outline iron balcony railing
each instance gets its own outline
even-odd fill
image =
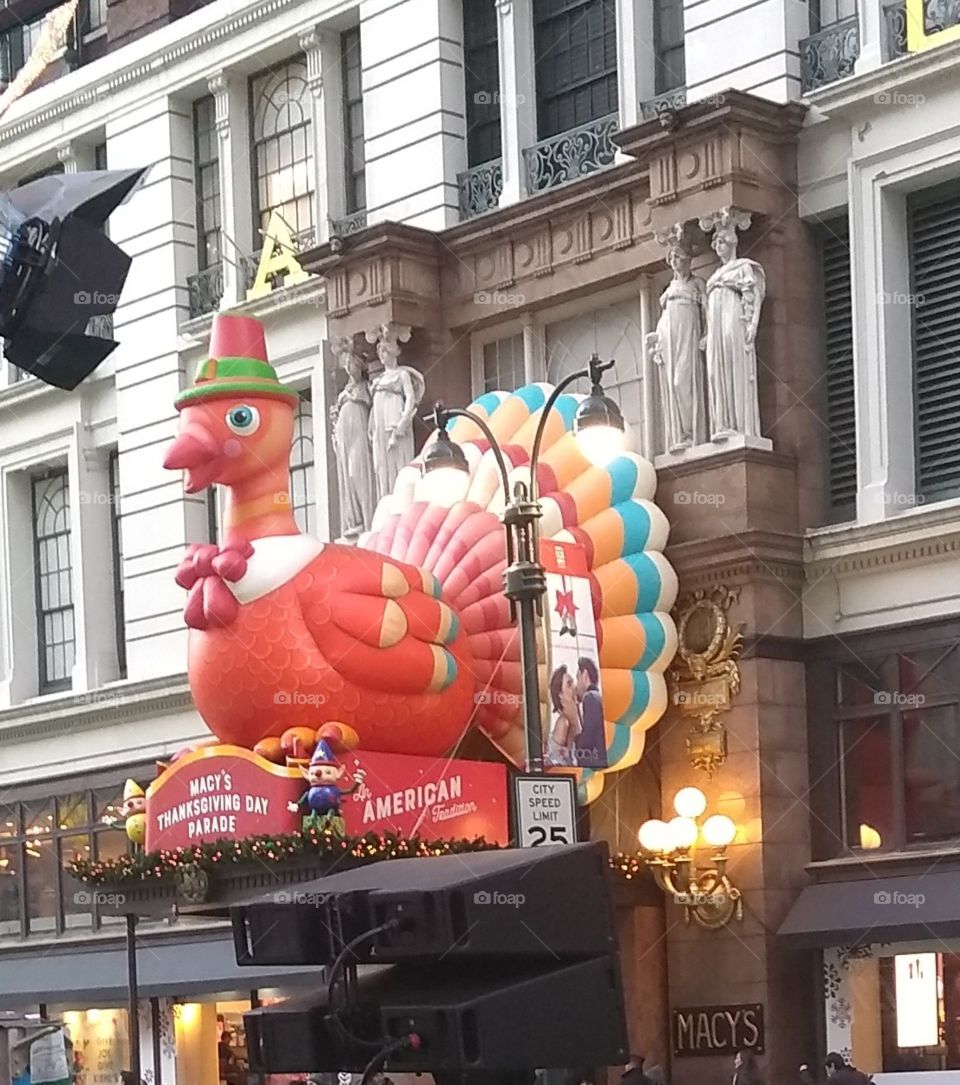
[[[614,162],[617,150],[612,138],[618,129],[618,115],[614,113],[541,141],[523,151],[526,192],[530,194],[574,180],[596,170],[610,165]]]
[[[461,222],[498,207],[503,185],[502,159],[498,158],[476,166],[458,174],[459,212]]]
[[[800,41],[801,67],[801,91],[807,93],[852,75],[859,55],[859,18],[855,15],[829,26]]]

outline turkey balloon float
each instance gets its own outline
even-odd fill
[[[469,466],[457,493],[438,497],[416,461],[402,470],[358,546],[324,543],[300,531],[293,515],[289,467],[299,393],[281,383],[267,359],[263,327],[253,318],[223,313],[214,318],[208,359],[200,365],[194,384],[179,395],[180,433],[164,459],[166,468],[184,471],[188,494],[216,484],[225,490],[224,531],[218,545],[191,545],[176,577],[188,592],[189,680],[197,710],[221,743],[274,752],[292,724],[320,730],[331,725],[362,751],[437,757],[453,752],[470,727],[477,727],[517,766],[524,761],[519,637],[502,590],[506,543],[500,518],[504,497],[493,457],[474,422],[460,418],[447,431],[464,449]],[[603,773],[627,768],[642,756],[645,732],[666,708],[665,669],[675,653],[676,633],[669,613],[677,591],[676,575],[662,554],[669,533],[666,518],[652,502],[657,478],[649,462],[627,451],[602,468],[587,461],[571,432],[579,396],[561,395],[547,422],[539,469],[543,537],[577,543],[587,554],[598,642],[607,750],[606,769],[576,769],[582,802],[600,794]],[[487,421],[514,470],[527,465],[540,412],[551,388],[540,384],[481,396],[471,407]]]

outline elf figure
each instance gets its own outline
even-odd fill
[[[297,802],[290,802],[287,807],[292,813],[306,806],[310,813],[303,818],[303,828],[328,825],[339,835],[343,835],[344,823],[340,811],[341,798],[356,792],[366,775],[362,769],[357,769],[353,774],[354,781],[351,787],[343,789],[338,784],[347,772],[346,768],[338,762],[326,740],[321,739],[315,749],[308,767],[301,770],[309,786]]]
[[[141,850],[145,842],[146,834],[146,800],[143,788],[134,780],[128,779],[125,784],[123,794],[123,802],[120,808],[120,812],[124,819],[124,826],[127,836],[135,846],[136,850]]]

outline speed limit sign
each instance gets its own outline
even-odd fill
[[[577,843],[576,825],[577,821],[576,785],[573,777],[557,775],[534,775],[514,777],[514,801],[517,842],[520,847],[530,847],[569,844]]]

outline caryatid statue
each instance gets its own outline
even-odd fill
[[[750,215],[732,208],[726,208],[700,220],[701,230],[713,233],[712,246],[721,263],[706,283],[706,334],[705,338],[710,432],[712,441],[723,441],[735,435],[761,437],[755,341],[766,289],[764,269],[755,261],[737,256],[737,230],[747,229],[751,223]]]
[[[333,446],[336,458],[340,506],[341,536],[352,540],[370,528],[376,501],[376,488],[373,459],[369,430],[372,396],[367,378],[365,361],[355,346],[352,337],[340,337],[332,340],[331,347],[340,367],[346,372],[346,383],[331,411]]]
[[[664,429],[664,451],[676,454],[708,441],[704,362],[703,353],[705,288],[703,280],[693,274],[691,268],[692,254],[681,224],[676,224],[668,233],[656,235],[659,242],[667,246],[666,262],[673,272],[673,278],[659,298],[661,311],[656,330],[647,336],[647,349],[658,370],[660,403]]]
[[[378,358],[384,369],[371,381],[372,405],[369,429],[378,499],[391,492],[400,470],[414,459],[413,419],[425,392],[425,383],[421,374],[411,367],[399,365],[400,343],[410,340],[411,328],[390,323],[366,332],[367,341],[377,344]]]

